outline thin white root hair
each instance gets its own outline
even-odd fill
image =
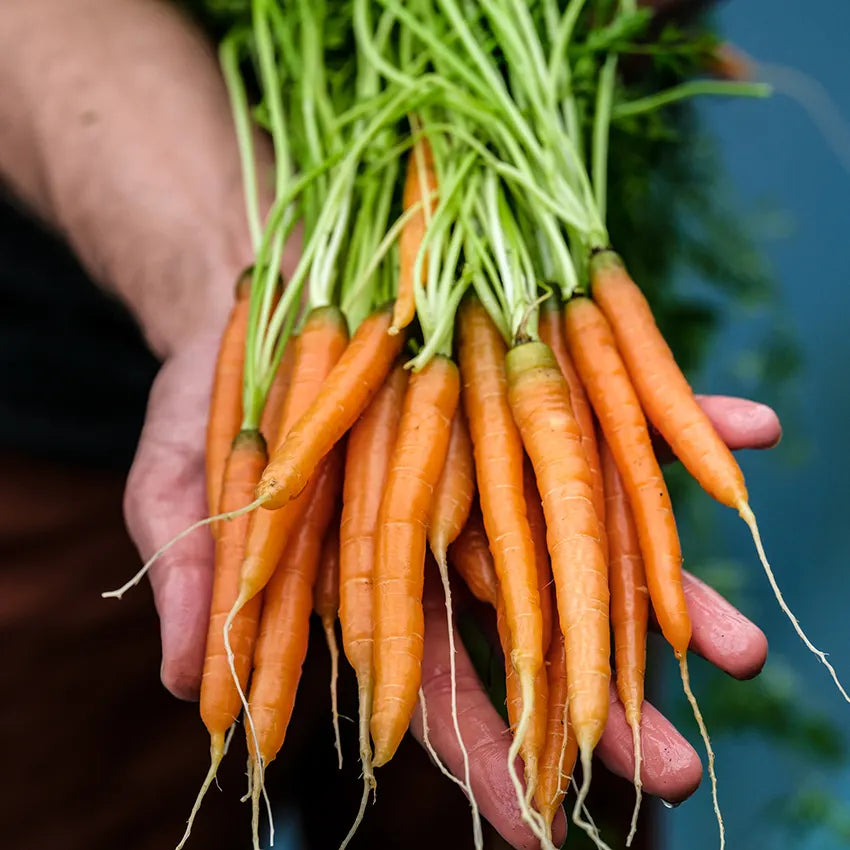
[[[452,601],[445,546],[440,544],[434,547],[437,551],[437,562],[444,592],[450,661],[451,710],[453,726],[463,759],[465,792],[470,804],[473,824],[474,850],[483,849],[483,833],[479,808],[471,784],[469,755],[460,730],[457,707],[456,654],[453,625]],[[423,694],[423,720],[425,710]]]
[[[370,794],[376,794],[376,782],[372,765],[372,752],[370,744],[370,732],[369,727],[371,714],[372,700],[371,687],[358,682],[359,726],[359,739],[360,757],[363,774],[363,790],[359,808],[353,823],[338,850],[344,850],[353,838],[363,821]]]
[[[717,780],[715,770],[715,759],[707,729],[690,685],[686,655],[680,659],[680,669],[684,692],[690,704],[706,749],[714,812],[718,823],[720,842],[720,850],[725,850],[725,827],[720,810],[717,791]]]
[[[784,599],[765,554],[754,513],[746,502],[738,506],[739,514],[748,526],[751,532],[758,555],[769,582],[777,601],[806,647],[819,659],[829,672],[835,684],[845,701],[850,702],[850,696],[840,681],[834,668],[827,659],[827,655],[812,644]]]
[[[637,830],[638,819],[642,801],[642,782],[641,777],[642,755],[642,747],[640,729],[640,722],[632,723],[633,744],[634,748],[635,764],[634,777],[633,781],[636,797],[630,826],[630,830],[626,842],[626,847],[630,847]]]
[[[267,501],[269,497],[261,497],[243,508],[205,518],[194,523],[162,546],[149,558],[135,575],[123,585],[117,589],[100,593],[102,598],[114,598],[121,599],[126,592],[141,582],[155,562],[168,550],[174,545],[198,529],[219,521],[229,521],[255,510]]]
[[[331,664],[330,694],[331,700],[335,748],[338,756],[338,767],[341,771],[343,765],[343,756],[340,736],[337,687],[338,679],[339,652],[337,644],[334,620],[324,617],[323,623]]]
[[[234,620],[248,600],[243,600],[240,596],[235,603],[228,615],[223,627],[223,640],[227,657],[230,673],[241,702],[247,725],[249,729],[256,759],[253,775],[254,785],[251,795],[253,801],[257,795],[262,794],[266,805],[270,834],[270,845],[274,844],[274,828],[272,810],[264,782],[265,766],[261,757],[257,733],[246,697],[235,668],[235,657],[230,640],[230,631]],[[255,787],[258,779],[260,783],[260,788]]]
[[[174,850],[181,850],[189,839],[195,818],[199,811],[204,798],[216,776],[218,768],[226,752],[226,744],[223,737],[220,733],[212,737],[210,751],[210,767],[191,810],[184,834]]]
[[[580,748],[580,754],[582,770],[582,782],[578,792],[572,816],[573,823],[583,829],[599,850],[610,850],[609,846],[602,839],[596,826],[589,814],[585,805],[590,786],[591,776],[592,753],[586,748]]]
[[[542,816],[531,808],[528,802],[516,769],[516,762],[525,739],[532,716],[534,705],[534,679],[526,675],[520,677],[520,686],[522,698],[522,709],[515,733],[508,754],[508,772],[515,791],[517,801],[519,805],[522,819],[540,842],[544,849],[552,846],[546,835],[546,827]]]

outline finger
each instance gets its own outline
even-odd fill
[[[725,396],[697,396],[698,401],[724,441],[732,449],[761,449],[773,447],[779,442],[782,433],[779,419],[775,411],[767,405],[745,399]]]
[[[469,756],[472,791],[483,815],[511,846],[520,850],[539,848],[539,842],[523,822],[513,786],[506,769],[511,739],[510,733],[483,688],[459,637],[455,632],[458,720],[462,737]],[[446,767],[457,777],[464,777],[463,761],[451,715],[451,689],[446,611],[441,587],[428,576],[423,599],[425,611],[425,644],[422,671],[422,686],[426,702],[430,741]],[[562,843],[566,835],[566,823],[563,813],[559,812],[552,827],[555,844]],[[422,742],[422,717],[418,708],[411,725],[414,736]]]
[[[768,645],[766,637],[761,629],[740,612],[716,591],[688,572],[683,571],[682,576],[684,592],[692,626],[690,650],[738,680],[752,679],[761,671],[767,659]],[[659,632],[657,621],[651,611],[649,624],[653,631]]]
[[[680,802],[690,796],[699,786],[702,775],[702,767],[698,754],[667,719],[648,702],[643,702],[641,724],[642,764],[641,775],[644,791],[672,803]],[[614,774],[631,781],[634,775],[634,745],[631,730],[626,721],[625,713],[612,682],[609,698],[609,717],[596,753]]]
[[[760,403],[741,398],[722,396],[698,396],[697,400],[723,440],[732,450],[749,449],[766,449],[774,446],[781,440],[782,430],[778,417],[773,409]],[[659,458],[664,462],[668,462],[676,458],[669,446],[655,429],[652,429],[653,440]]]
[[[683,571],[683,587],[692,624],[691,650],[707,660],[736,679],[750,679],[758,674],[766,662],[768,647],[767,639],[762,630],[742,614],[716,591],[691,574]]]
[[[204,444],[210,377],[197,372],[214,362],[215,343],[201,342],[167,362],[158,375],[150,395],[147,416],[125,492],[124,507],[128,530],[144,560],[182,531],[207,514],[204,466]],[[213,546],[209,530],[201,527],[164,553],[151,568],[150,578],[160,622],[162,649],[161,681],[177,698],[197,699],[199,691],[212,582]]]

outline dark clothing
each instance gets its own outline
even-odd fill
[[[117,301],[107,298],[91,283],[64,244],[0,197],[0,449],[25,452],[31,456],[124,470],[129,466],[142,422],[147,394],[157,366],[132,320]]]

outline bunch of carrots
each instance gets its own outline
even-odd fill
[[[785,605],[765,557],[741,470],[697,402],[606,229],[608,139],[612,123],[637,121],[694,92],[762,96],[763,86],[704,81],[635,97],[618,63],[649,36],[650,16],[630,2],[546,2],[434,0],[282,3],[258,0],[220,46],[243,160],[247,212],[256,262],[240,281],[216,368],[207,439],[208,524],[216,542],[216,564],[200,710],[211,739],[211,765],[185,834],[217,772],[236,719],[244,713],[256,846],[266,769],[283,747],[306,652],[311,612],[320,616],[336,668],[336,619],[344,653],[357,676],[363,796],[345,846],[358,829],[381,766],[392,760],[420,698],[424,570],[437,569],[444,587],[452,662],[451,570],[495,612],[504,655],[508,714],[513,734],[508,764],[523,818],[545,848],[552,846],[552,823],[579,760],[583,772],[572,819],[605,847],[584,806],[591,779],[591,757],[606,725],[612,670],[634,740],[635,826],[641,794],[641,712],[650,606],[681,667],[682,680],[705,741],[722,844],[723,836],[710,742],[689,684],[686,655],[692,634],[681,577],[682,555],[670,498],[653,450],[650,427],[654,427],[705,491],[746,520],[776,596],[809,647],[816,652]],[[276,157],[272,205],[263,215],[252,153],[255,122],[270,133]],[[281,252],[298,227],[303,241],[299,264],[289,281],[279,281]],[[457,779],[471,800],[476,846],[482,841],[465,746],[452,702],[466,773]],[[262,96],[250,107],[244,59]]]

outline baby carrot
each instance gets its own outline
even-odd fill
[[[398,363],[349,432],[347,444],[340,537],[340,606],[339,613],[344,651],[355,672],[358,685],[359,745],[364,787],[358,814],[342,846],[347,846],[362,821],[369,793],[375,786],[369,732],[373,691],[373,574],[379,510],[394,447],[408,378],[406,370]]]
[[[242,515],[222,525],[217,537],[211,606],[200,695],[200,715],[210,735],[210,768],[190,815],[184,836],[178,845],[178,850],[185,844],[204,796],[214,779],[224,754],[226,734],[241,711],[241,699],[233,680],[224,650],[222,625],[235,598],[249,520],[248,515]],[[254,488],[267,460],[265,442],[259,432],[245,430],[237,434],[225,465],[220,505],[223,512],[238,509],[251,501]],[[241,688],[245,687],[250,669],[260,610],[261,596],[256,596],[235,618],[231,632],[235,668]]]
[[[543,653],[547,653],[552,634],[552,589],[553,579],[551,562],[547,546],[547,527],[541,499],[531,462],[526,459],[524,466],[523,486],[528,520],[534,546],[543,635]]]
[[[236,287],[234,304],[220,343],[213,381],[206,437],[206,475],[209,514],[218,514],[225,465],[234,439],[239,431],[242,418],[242,395],[246,337],[250,304],[251,273],[246,273],[240,279]]]
[[[540,340],[549,346],[553,353],[569,389],[570,405],[582,435],[582,443],[590,470],[593,484],[593,497],[596,510],[604,531],[604,511],[605,505],[602,478],[593,412],[580,378],[570,357],[564,334],[562,313],[557,304],[550,298],[543,302],[540,309],[538,329]]]
[[[568,691],[565,642],[559,624],[555,621],[549,649],[546,660],[548,699],[545,740],[540,760],[539,779],[535,800],[545,825],[547,837],[551,843],[551,831],[555,813],[564,800],[570,781],[577,755],[577,744],[568,715]]]
[[[340,739],[337,692],[338,666],[339,655],[335,629],[339,606],[339,519],[337,515],[331,523],[323,542],[316,582],[314,589],[314,610],[321,620],[331,661],[331,675],[330,688],[335,747],[337,751],[339,768],[342,769],[343,759]]]
[[[341,445],[321,463],[305,493],[308,503],[303,519],[291,538],[280,562],[266,588],[254,658],[254,666],[248,702],[251,729],[247,735],[250,754],[253,760],[252,797],[256,830],[259,796],[263,786],[265,769],[281,750],[290,719],[308,643],[310,616],[313,604],[313,590],[319,565],[323,539],[333,518],[340,491],[343,458]]]
[[[582,760],[583,781],[573,817],[583,828],[592,828],[578,817],[589,787],[591,757],[605,727],[608,711],[608,685],[610,677],[609,594],[605,556],[602,546],[599,521],[593,503],[591,478],[578,426],[570,408],[567,385],[550,349],[544,343],[532,341],[514,346],[505,358],[509,401],[542,495],[561,626],[566,642],[569,712]]]
[[[707,731],[690,687],[687,666],[687,652],[691,636],[691,623],[682,587],[681,570],[682,557],[675,521],[666,485],[654,454],[643,412],[617,347],[612,329],[598,306],[585,297],[571,299],[567,306],[565,325],[567,342],[623,481],[637,528],[651,602],[663,634],[672,647],[679,663],[683,686],[706,746],[713,801],[721,838],[721,850],[725,845],[725,834],[717,796],[717,783],[714,768],[714,756]]]
[[[503,599],[512,649],[512,660],[518,676],[522,701],[522,712],[508,756],[508,769],[524,821],[536,835],[542,830],[527,804],[516,770],[515,761],[533,718],[535,709],[535,681],[543,663],[542,622],[534,546],[527,518],[523,484],[524,449],[508,403],[505,370],[506,347],[498,330],[478,298],[467,298],[459,310],[458,348],[463,387],[463,401],[473,444],[479,500]]]
[[[390,308],[381,308],[372,314],[357,328],[349,344],[331,372],[326,377],[320,391],[274,451],[257,489],[257,497],[264,500],[263,507],[271,510],[282,507],[301,492],[319,461],[351,427],[385,379],[404,342],[403,334],[393,336],[388,333],[391,317]]]
[[[681,582],[681,550],[671,503],[664,478],[654,453],[643,412],[618,350],[610,327],[598,307],[586,297],[571,299],[565,309],[565,327],[569,349],[623,480],[637,528],[651,600],[662,631],[679,659],[686,655],[691,636],[691,624]]]
[[[346,349],[347,335],[344,318],[336,307],[322,307],[311,311],[300,334],[296,340],[291,383],[273,445],[279,448],[293,426],[325,385],[329,374]],[[251,516],[245,554],[240,577],[239,595],[235,607],[235,611],[262,589],[271,577],[280,559],[288,539],[306,506],[306,502],[301,500],[280,511],[256,511]]]
[[[498,581],[478,502],[474,500],[466,523],[458,536],[448,549],[449,562],[461,576],[469,589],[476,598],[496,608],[498,593]]]
[[[394,306],[390,333],[396,333],[408,326],[415,316],[414,276],[418,254],[437,201],[434,195],[437,185],[436,175],[431,148],[427,139],[423,136],[414,144],[408,163],[402,199],[403,210],[408,212],[416,203],[421,204],[421,209],[410,216],[399,234],[399,269],[398,292]],[[427,262],[422,265],[422,285],[427,280]]]
[[[678,366],[669,347],[658,329],[648,303],[617,255],[612,252],[603,252],[594,257],[591,266],[593,296],[608,319],[637,394],[648,418],[664,437],[677,457],[707,493],[723,504],[736,510],[750,529],[759,557],[777,601],[805,645],[824,664],[845,700],[850,701],[850,697],[824,653],[813,645],[784,600],[765,554],[742,472],[737,462],[696,400],[690,386]]]
[[[374,746],[374,766],[381,766],[392,758],[408,726],[416,704],[420,681],[424,626],[422,599],[427,524],[434,490],[443,468],[448,447],[452,419],[458,403],[459,379],[457,368],[449,358],[436,356],[410,378],[379,515],[373,600],[375,623],[373,651],[375,680],[371,729]]]
[[[613,457],[605,441],[600,439],[599,443],[606,498],[606,518],[609,548],[609,578],[617,691],[625,711],[626,720],[633,733],[635,763],[634,782],[636,793],[635,806],[627,846],[631,844],[636,828],[642,793],[641,770],[641,743],[640,732],[646,660],[646,642],[649,601],[644,570],[637,533],[626,493]]]

